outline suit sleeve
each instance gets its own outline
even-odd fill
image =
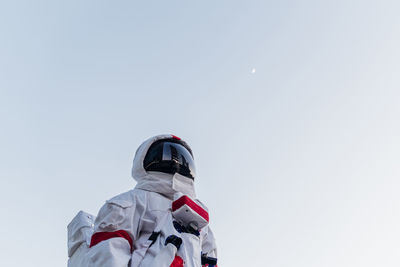
[[[211,229],[207,226],[207,230],[202,243],[202,266],[217,267],[217,259],[218,255],[217,254],[217,250],[216,241],[213,233]]]
[[[106,202],[100,210],[98,215],[95,221],[94,232],[91,239],[90,248],[87,255],[88,266],[93,267],[127,267],[131,258],[131,257],[134,246],[135,235],[137,226],[134,221],[137,221],[136,206],[134,202],[118,199],[113,199]]]

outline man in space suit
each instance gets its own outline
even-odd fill
[[[146,140],[138,149],[133,162],[132,177],[138,182],[134,189],[108,200],[100,210],[94,224],[94,232],[91,238],[89,248],[85,256],[88,266],[121,267],[171,267],[196,267],[207,266],[211,267],[217,265],[217,251],[214,236],[208,225],[208,212],[206,207],[196,198],[194,184],[196,177],[193,155],[189,146],[181,139],[172,135],[159,135]]]

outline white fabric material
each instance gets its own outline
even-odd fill
[[[195,195],[193,182],[187,182],[179,176],[155,172],[146,172],[143,167],[143,161],[148,149],[152,143],[160,139],[171,138],[171,135],[162,135],[147,139],[138,149],[133,162],[132,175],[137,182],[135,189],[119,195],[107,201],[100,210],[95,222],[95,232],[111,232],[119,230],[125,230],[133,240],[133,254],[129,243],[125,238],[117,237],[105,240],[90,248],[85,257],[88,264],[80,266],[103,267],[148,267],[153,266],[155,258],[165,246],[164,241],[171,233],[181,237],[183,241],[182,245],[177,254],[185,261],[185,267],[201,267],[201,253],[205,253],[212,257],[217,257],[215,241],[208,226],[202,229],[199,237],[192,234],[178,233],[173,226],[171,209],[173,198],[176,193],[182,194],[181,190]],[[155,229],[161,229],[161,234],[150,248],[148,238]],[[69,267],[75,267],[79,265]]]
[[[73,219],[67,228],[68,230],[68,257],[69,255],[68,265],[69,267],[78,266],[87,266],[84,263],[85,255],[89,248],[90,240],[94,230],[94,224],[95,216],[92,215],[81,210]]]
[[[94,216],[83,211],[80,211],[73,219],[67,227],[68,231],[68,256],[72,256],[75,251],[81,244],[86,242],[88,246],[93,232],[93,227],[95,216]]]
[[[175,192],[190,196],[192,199],[196,197],[194,186],[194,180],[186,178],[186,177],[178,173],[175,173],[172,180],[172,187],[175,191]]]
[[[129,245],[124,238],[114,238],[107,241],[101,242],[95,246],[89,249],[87,255],[87,259],[88,263],[84,266],[93,267],[98,267],[102,266],[106,267],[110,266],[128,266],[128,263],[131,257]]]
[[[169,243],[160,250],[158,254],[154,259],[154,260],[151,265],[153,267],[170,267],[170,266],[174,259],[177,252],[177,249],[173,244]]]

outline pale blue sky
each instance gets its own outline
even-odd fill
[[[67,261],[66,226],[80,209],[95,214],[107,198],[133,188],[135,183],[130,177],[131,162],[137,146],[148,137],[162,133],[173,133],[185,139],[193,148],[197,162],[197,189],[199,197],[210,209],[212,226],[218,239],[220,266],[323,267],[392,267],[400,265],[400,166],[400,49],[400,4],[396,1],[189,1],[185,0],[155,1],[36,1],[2,0],[0,4],[0,177],[1,223],[0,266],[65,266]]]

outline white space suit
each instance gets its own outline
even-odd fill
[[[202,220],[208,221],[208,212],[204,205],[196,199],[193,180],[178,173],[173,174],[155,171],[149,171],[144,169],[144,161],[150,147],[161,140],[170,139],[181,140],[173,135],[159,135],[145,141],[137,150],[133,163],[132,176],[137,182],[136,187],[132,190],[108,200],[100,210],[94,224],[94,232],[90,239],[90,245],[86,246],[88,242],[81,242],[86,253],[79,252],[76,243],[71,243],[77,252],[83,254],[77,264],[69,263],[70,267],[80,266],[129,267],[187,267],[216,266],[217,251],[214,236],[208,225],[198,225],[196,222],[194,228],[185,227],[173,213],[181,212],[172,206],[181,201],[180,207],[184,205],[181,214],[185,215],[189,210]],[[182,245],[171,242],[169,237],[175,237],[181,241]],[[85,226],[89,225],[86,218]],[[185,199],[189,202],[182,203]]]

